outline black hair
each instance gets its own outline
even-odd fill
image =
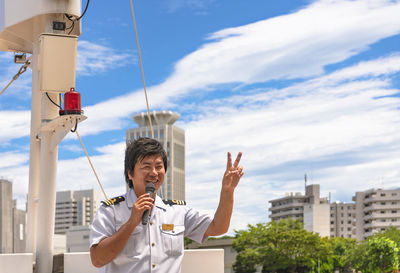
[[[143,160],[146,156],[161,155],[163,162],[165,171],[167,171],[167,156],[165,151],[163,147],[160,142],[154,139],[148,138],[138,138],[132,142],[128,143],[125,153],[125,161],[124,163],[125,167],[124,171],[126,183],[128,184],[129,188],[133,188],[133,182],[129,178],[128,173],[132,173],[130,174],[133,175],[133,171],[135,166],[137,162]]]

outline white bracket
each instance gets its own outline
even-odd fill
[[[58,145],[71,129],[75,127],[77,123],[84,121],[87,117],[83,115],[63,115],[54,119],[49,122],[42,125],[41,130],[40,128],[41,133],[45,132],[49,132],[53,134],[53,137],[51,141],[51,150],[54,150],[56,147]]]

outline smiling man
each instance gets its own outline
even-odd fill
[[[219,204],[214,217],[199,212],[194,209],[181,205],[185,202],[164,201],[154,193],[152,197],[145,190],[148,183],[154,184],[156,191],[160,188],[164,180],[167,166],[167,156],[161,144],[157,140],[146,138],[139,138],[127,146],[125,157],[125,177],[130,189],[125,195],[105,201],[98,211],[92,224],[90,236],[90,254],[93,265],[100,268],[100,272],[115,273],[130,273],[161,272],[176,273],[180,272],[182,257],[183,259],[184,235],[200,243],[205,241],[208,236],[215,236],[227,233],[229,226],[233,207],[234,191],[243,175],[243,168],[239,165],[241,154],[240,152],[232,165],[231,153],[228,153],[227,168],[223,177]],[[146,210],[150,210],[148,225],[141,224],[143,214]]]

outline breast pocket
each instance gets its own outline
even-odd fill
[[[145,243],[145,237],[142,233],[143,229],[141,226],[137,226],[132,233],[129,238],[121,253],[123,255],[129,258],[136,258],[140,259],[141,255],[144,253]]]
[[[184,242],[184,235],[185,227],[182,225],[174,225],[172,229],[167,230],[161,225],[160,227],[161,235],[164,251],[170,255],[175,256],[179,256],[183,254]]]

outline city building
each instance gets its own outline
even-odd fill
[[[178,113],[169,111],[155,111],[150,113],[152,126],[154,133],[154,139],[157,139],[163,146],[167,152],[168,162],[166,177],[164,182],[158,193],[163,199],[185,200],[185,133],[183,129],[179,128],[174,125],[175,121],[179,119],[180,115]],[[128,129],[126,133],[126,137],[127,143],[141,137],[152,137],[150,126],[147,113],[140,113],[133,116],[133,119],[139,127]]]
[[[25,253],[26,251],[26,229],[27,215],[25,211],[17,208],[17,200],[13,200],[13,233],[13,253]]]
[[[89,252],[89,243],[90,227],[85,225],[86,226],[73,226],[67,231],[66,236],[66,251],[69,252]]]
[[[334,202],[330,204],[330,237],[355,238],[355,228],[356,224],[355,219],[356,221],[355,214],[355,204],[353,203]]]
[[[25,252],[26,248],[26,211],[17,209],[17,201],[12,199],[12,182],[4,179],[0,179],[0,253],[21,253]]]
[[[93,190],[65,191],[61,191],[56,193],[56,202],[55,225],[55,233],[58,234],[66,234],[66,233],[70,227],[75,226],[90,225],[99,206],[101,201],[101,196],[99,191],[91,189]]]
[[[223,239],[215,239],[211,240],[209,239],[205,242],[202,244],[195,242],[190,243],[187,248],[190,249],[223,249],[224,251],[224,273],[233,273],[233,263],[234,263],[236,259],[237,253],[233,248],[233,239],[231,238],[225,238]]]
[[[12,218],[13,214],[12,189],[12,184],[9,180],[0,179],[0,253],[13,253],[13,223]]]
[[[361,192],[356,192],[352,200],[355,201],[355,209],[356,227],[355,231],[357,240],[363,240],[368,237],[377,232],[383,231],[392,226],[400,228],[400,188],[392,189],[387,190],[381,189],[372,189]]]
[[[305,194],[297,193],[285,194],[287,196],[269,201],[271,203],[270,212],[270,218],[273,220],[278,221],[289,218],[296,219],[302,219],[306,230],[319,233],[322,237],[329,236],[330,232],[329,211],[330,211],[328,199],[320,197],[320,187],[318,184],[310,185],[305,187]]]

